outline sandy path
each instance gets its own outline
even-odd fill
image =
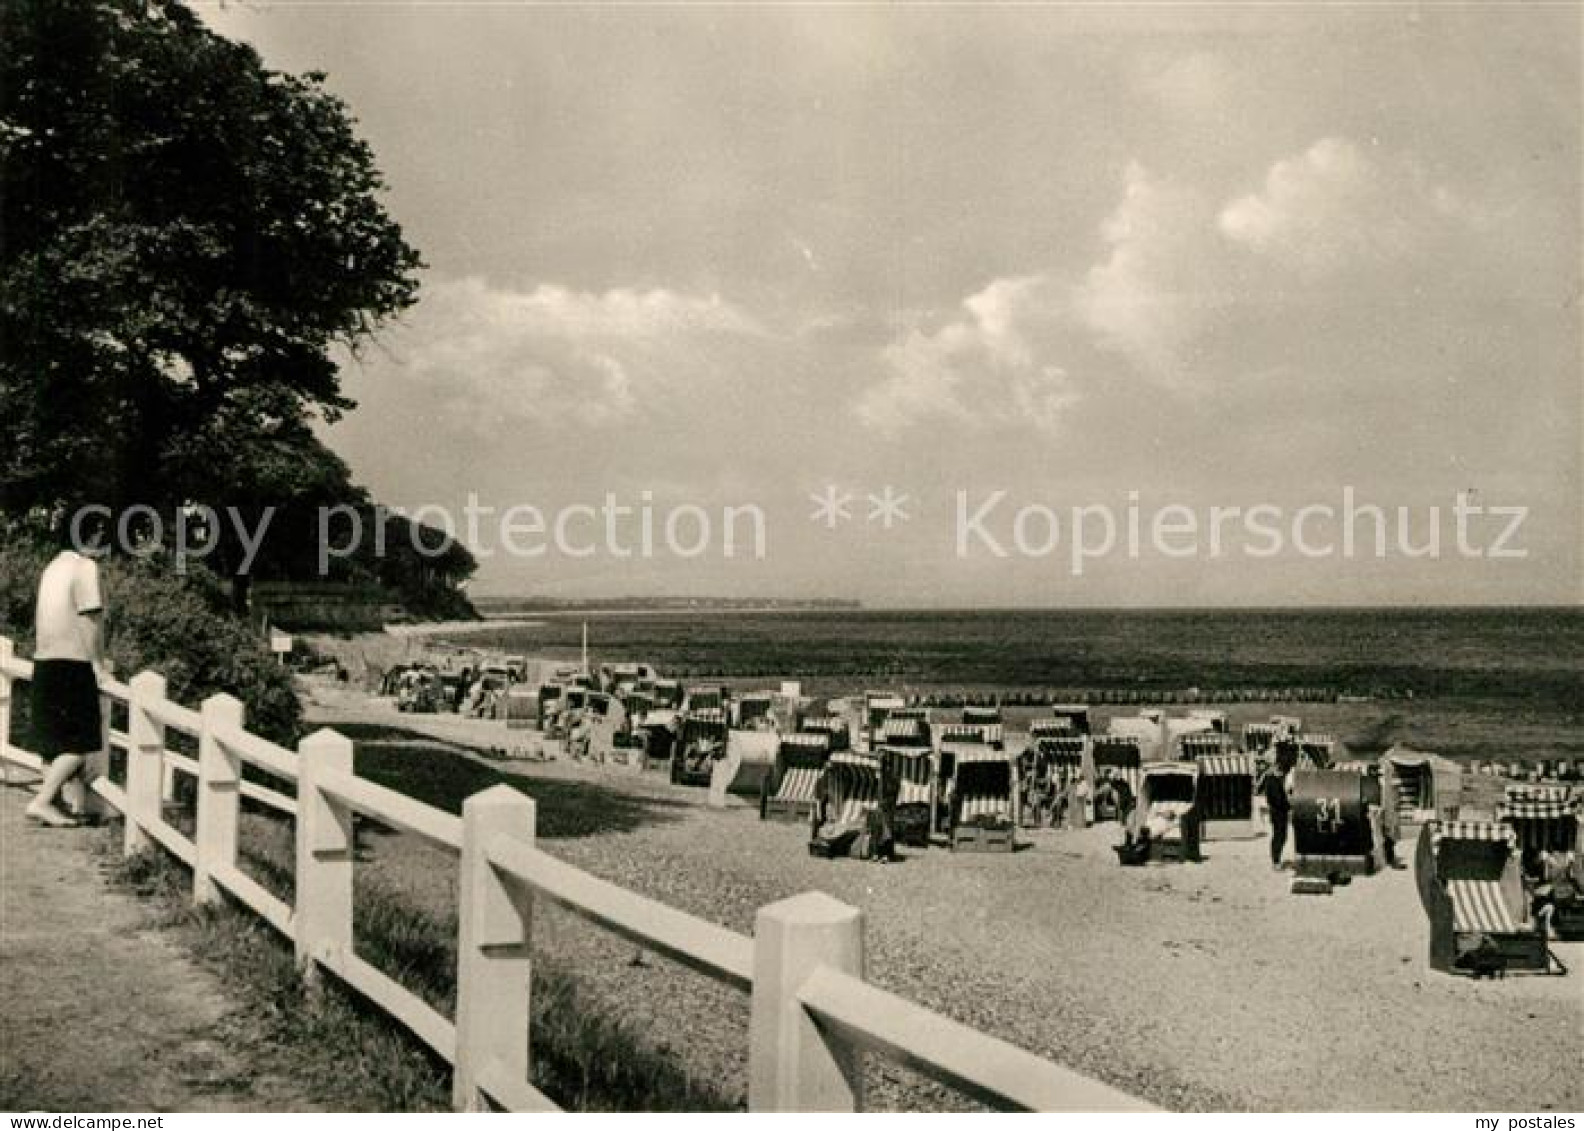
[[[295,1085],[271,1075],[260,1075],[226,1040],[237,1009],[216,980],[169,939],[148,928],[148,907],[106,886],[90,845],[100,833],[90,830],[43,830],[23,820],[24,790],[0,789],[0,966],[6,973],[0,1000],[0,1110],[206,1112],[317,1109]]]

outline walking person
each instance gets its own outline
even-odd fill
[[[1284,738],[1275,745],[1275,763],[1266,769],[1260,780],[1259,790],[1266,803],[1271,828],[1270,851],[1272,869],[1280,872],[1290,823],[1291,805],[1287,779],[1298,761],[1298,746],[1295,740]]]
[[[67,507],[53,524],[57,554],[40,576],[35,611],[35,651],[30,705],[35,749],[46,765],[39,793],[24,811],[29,819],[50,827],[74,827],[80,820],[59,807],[64,795],[76,795],[79,816],[85,808],[84,770],[89,757],[102,749],[103,737],[98,681],[104,670],[102,624],[104,607],[96,555],[105,537],[105,521],[98,515],[81,517]]]

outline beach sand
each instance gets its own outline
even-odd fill
[[[1578,1110],[1584,1107],[1583,943],[1554,947],[1573,974],[1476,982],[1428,970],[1427,926],[1409,869],[1362,878],[1326,897],[1289,895],[1287,875],[1270,872],[1264,840],[1209,844],[1203,863],[1121,869],[1110,851],[1117,827],[1022,833],[1027,848],[1012,855],[955,855],[937,846],[891,866],[810,858],[806,826],[761,822],[753,809],[709,810],[702,790],[685,790],[649,776],[568,763],[495,763],[532,795],[536,781],[584,781],[646,802],[648,816],[616,832],[542,840],[547,851],[603,877],[746,934],[756,907],[813,888],[863,909],[870,980],[962,1021],[1174,1109],[1375,1110]],[[550,960],[575,969],[601,1000],[690,1067],[731,1089],[745,1081],[747,998],[650,954],[635,965],[635,947],[562,911],[536,918],[536,944]],[[486,722],[398,714],[383,702],[339,689],[318,692],[311,710],[315,722],[358,721],[408,727],[484,749],[533,734]],[[371,870],[431,908],[454,903],[454,863],[410,838],[376,837]],[[871,1063],[870,1105],[916,1111],[962,1108],[960,1097],[892,1066]]]

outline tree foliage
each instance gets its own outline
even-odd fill
[[[254,530],[267,507],[276,513],[253,573],[275,579],[314,576],[318,508],[345,505],[371,512],[373,503],[312,428],[353,407],[340,388],[336,351],[355,351],[374,330],[415,301],[419,258],[381,202],[383,182],[346,106],[325,88],[322,74],[295,76],[267,69],[252,48],[213,34],[179,0],[5,0],[0,5],[0,513],[19,514],[63,501],[150,506],[169,516],[189,502],[239,516]],[[356,581],[379,580],[421,608],[467,609],[456,588],[475,568],[467,549],[456,545],[433,561],[402,552],[377,562],[367,550],[336,567]],[[227,522],[209,564],[233,581],[233,603],[245,604],[244,552]]]
[[[308,412],[336,415],[351,406],[340,388],[333,347],[356,348],[370,331],[414,301],[419,258],[380,203],[381,177],[346,108],[314,74],[298,77],[266,69],[253,49],[214,34],[176,0],[8,0],[0,8],[0,395],[7,410],[0,424],[1,504],[11,511],[73,495],[117,503],[210,498],[231,485],[244,490],[257,473],[214,442],[234,443],[253,431],[300,424]]]

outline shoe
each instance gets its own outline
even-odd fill
[[[36,808],[31,805],[24,809],[24,814],[27,819],[42,826],[54,828],[77,828],[81,822],[61,812],[53,806],[40,806]]]

